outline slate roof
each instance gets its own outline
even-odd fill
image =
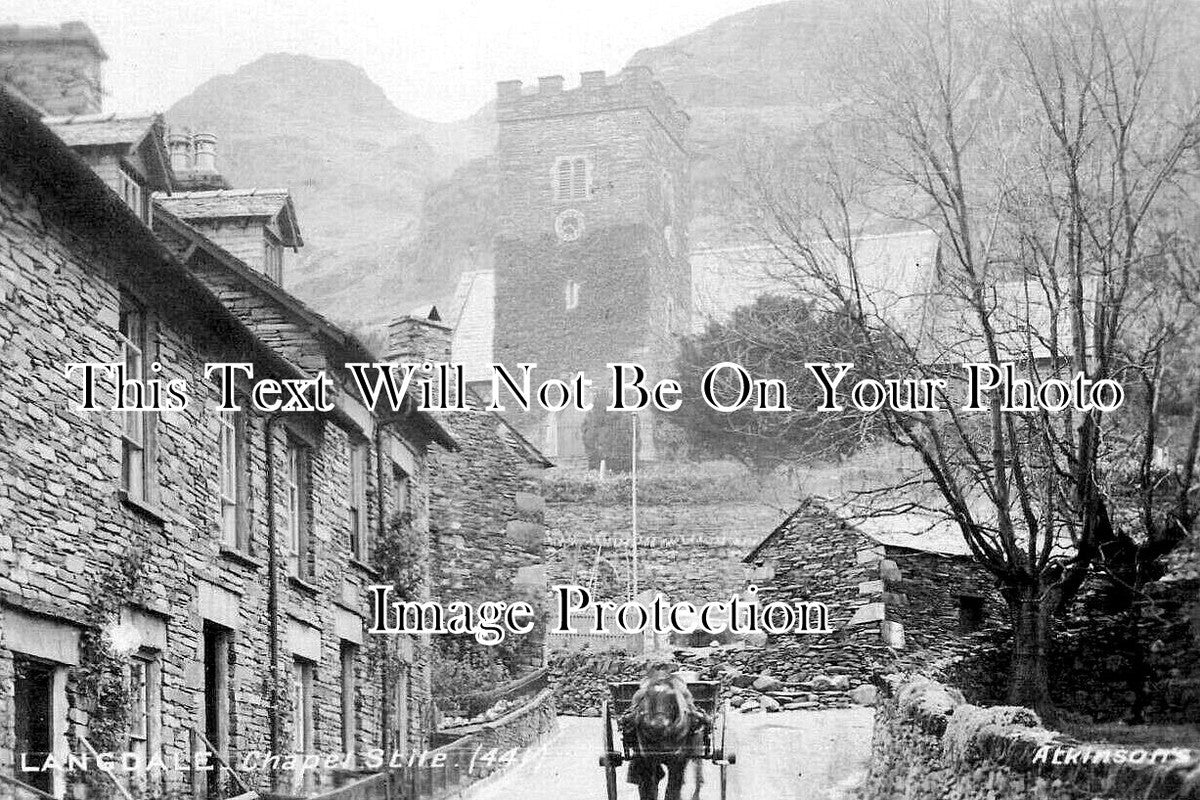
[[[709,320],[721,321],[728,318],[734,309],[753,303],[758,296],[771,293],[790,293],[802,288],[802,284],[790,268],[784,255],[770,244],[750,244],[730,247],[696,249],[691,254],[693,297],[693,330],[699,332]],[[855,257],[861,288],[879,313],[899,319],[908,319],[933,286],[939,244],[937,234],[927,229],[860,236],[855,243]],[[836,266],[849,277],[846,259],[828,241],[811,245],[816,257]]]
[[[452,362],[464,365],[464,377],[467,382],[490,380],[492,376],[489,365],[493,362],[495,286],[494,272],[487,270],[465,272],[460,277],[447,319],[453,330],[451,346]]]
[[[161,117],[157,115],[126,115],[114,113],[46,117],[42,120],[69,146],[125,146],[132,149],[153,133],[156,125],[161,125]]]
[[[795,523],[809,513],[825,514],[840,519],[845,526],[884,546],[895,547],[949,557],[971,557],[971,552],[957,527],[947,520],[913,514],[897,515],[875,518],[858,516],[844,509],[834,509],[824,498],[812,497],[791,514],[743,558],[743,563],[754,563],[762,551],[781,537],[792,532]]]
[[[155,194],[154,199],[163,208],[178,218],[190,221],[200,219],[255,218],[273,219],[279,216],[281,229],[284,234],[283,245],[295,248],[303,244],[290,194],[287,189],[269,189],[234,189],[185,192],[169,195]]]

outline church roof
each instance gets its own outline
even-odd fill
[[[691,254],[693,293],[693,331],[701,331],[709,321],[724,321],[737,308],[751,304],[761,295],[804,292],[804,282],[788,262],[789,254],[771,244],[756,243],[726,247],[696,249]],[[881,314],[907,320],[931,289],[937,262],[939,241],[933,230],[919,229],[892,233],[862,235],[855,240],[854,253],[861,286]],[[824,259],[849,275],[845,257],[828,241],[810,244],[815,258]]]
[[[469,382],[491,379],[490,365],[494,360],[494,325],[495,285],[494,272],[489,270],[464,272],[460,277],[447,319],[453,330],[451,346],[452,362],[463,365],[465,380]]]

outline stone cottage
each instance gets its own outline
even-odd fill
[[[973,560],[960,536],[949,530],[914,527],[913,532],[904,532],[896,518],[846,519],[823,500],[814,498],[802,505],[743,558],[762,602],[807,600],[826,604],[834,633],[822,636],[776,637],[797,640],[789,643],[811,653],[793,654],[821,668],[823,660],[834,658],[863,671],[871,660],[886,661],[911,653],[930,660],[959,652],[988,631],[1003,625],[1005,608],[991,575]]]
[[[241,216],[193,216],[191,224],[150,202],[153,193],[172,189],[157,119],[98,116],[98,87],[85,80],[104,57],[89,32],[74,25],[53,30],[0,29],[0,59],[17,91],[0,90],[0,781],[14,779],[61,797],[113,779],[97,769],[43,769],[51,759],[96,751],[130,753],[135,767],[116,779],[134,788],[300,788],[292,774],[271,770],[242,769],[249,753],[360,752],[370,748],[418,749],[427,735],[428,644],[399,638],[364,636],[364,586],[389,579],[394,566],[375,559],[398,536],[428,548],[428,452],[455,442],[432,417],[410,410],[382,417],[335,389],[332,412],[256,412],[245,400],[242,374],[233,389],[241,410],[223,410],[217,375],[206,374],[205,363],[236,362],[252,365],[254,379],[303,380],[326,368],[337,387],[343,387],[345,361],[374,359],[353,337],[328,323],[283,290],[272,274],[271,248],[300,244],[289,201],[276,196],[248,201]],[[116,366],[144,386],[175,379],[187,388],[187,402],[159,410],[108,410],[117,399]],[[245,249],[245,259],[210,239],[204,225],[228,226],[246,240],[257,229],[262,244],[258,261]],[[94,383],[99,410],[81,410],[86,375],[68,363],[101,363]],[[96,88],[96,106],[59,101]],[[58,61],[31,55],[40,46],[72,57]],[[37,65],[36,79],[21,80],[20,65]],[[47,64],[61,63],[61,81],[46,77]],[[128,385],[121,394],[132,403],[141,392]],[[87,117],[46,118],[46,110]],[[413,593],[428,592],[428,580],[416,581]]]
[[[486,409],[486,404],[471,387],[463,387],[466,410],[431,412],[460,445],[456,451],[438,450],[430,455],[430,495],[433,586],[435,595],[447,602],[461,600],[470,602],[527,600],[535,608],[542,607],[547,585],[545,508],[542,473],[553,464],[502,416]],[[404,363],[449,363],[452,329],[442,321],[436,307],[424,313],[399,318],[390,324],[386,360]],[[543,630],[540,626],[532,633],[508,644],[518,662],[534,665],[542,661]]]

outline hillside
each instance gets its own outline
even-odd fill
[[[346,62],[289,54],[274,54],[206,82],[166,112],[170,125],[210,131],[218,135],[218,166],[235,187],[289,187],[294,195],[305,240],[299,263],[288,270],[287,286],[331,317],[348,322],[388,318],[396,310],[365,302],[372,298],[403,296],[410,276],[407,270],[418,232],[427,190],[468,158],[490,150],[488,115],[456,125],[441,125],[416,118],[397,110],[361,69]]]
[[[289,271],[288,287],[335,320],[360,326],[375,326],[422,303],[446,301],[461,270],[490,267],[496,179],[491,153],[496,130],[491,105],[460,123],[438,125],[397,110],[361,69],[345,62],[277,53],[207,82],[168,111],[170,124],[210,129],[220,137],[219,158],[223,170],[236,186],[289,186],[294,192],[306,242],[300,264]],[[862,32],[863,22],[884,0],[797,0],[735,14],[676,41],[637,52],[630,63],[649,66],[692,116],[694,207],[693,244],[716,242],[736,224],[738,203],[729,179],[739,173],[742,143],[765,136],[773,148],[826,119],[844,96],[838,90],[839,58]]]

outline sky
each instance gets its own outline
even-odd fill
[[[611,0],[596,2],[536,0],[477,2],[446,0],[371,2],[360,0],[8,0],[0,2],[0,23],[28,24],[83,20],[95,31],[109,56],[104,68],[106,111],[162,111],[211,76],[228,73],[266,53],[289,52],[347,60],[362,67],[401,110],[430,120],[449,121],[469,116],[494,96],[496,80],[532,80],[541,75],[563,74],[571,85],[580,72],[597,68],[617,72],[638,49],[663,44],[733,13],[764,4],[764,0]]]

